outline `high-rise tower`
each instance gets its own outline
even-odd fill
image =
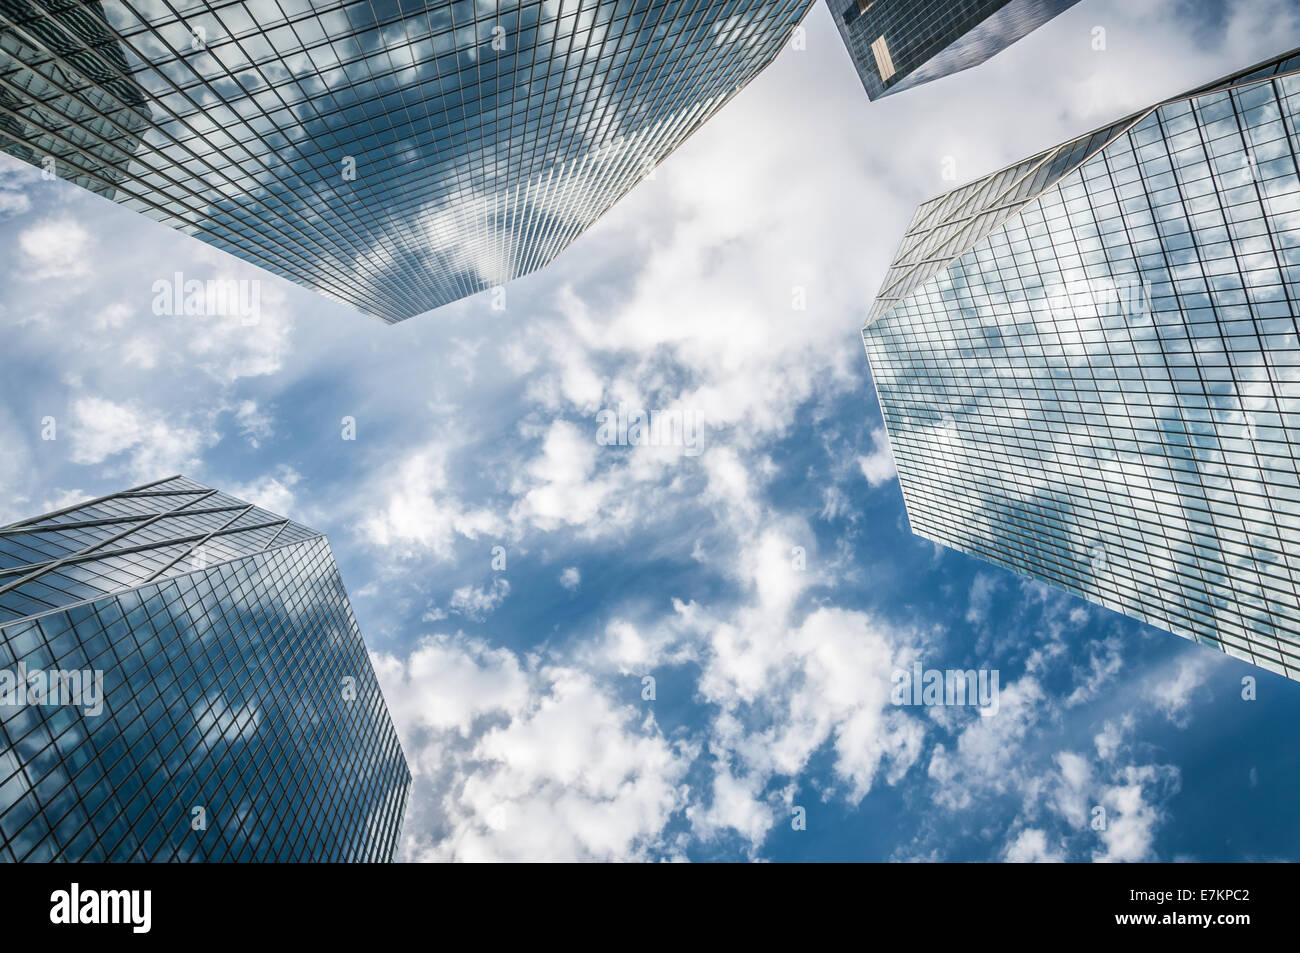
[[[179,475],[0,528],[0,860],[135,860],[380,861],[392,858],[412,780],[327,542],[321,534]]]
[[[1290,677],[1300,679],[1300,177],[1300,50],[1152,107],[921,204],[913,218],[862,331],[913,532]]]
[[[826,0],[869,97],[873,100],[979,65],[1078,2],[1074,0]]]
[[[168,4],[120,0],[0,0],[0,147],[188,234],[369,314],[393,323],[520,276],[547,264],[773,59],[813,0],[486,0],[182,0]]]

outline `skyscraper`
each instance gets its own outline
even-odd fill
[[[813,0],[670,0],[440,0],[258,0],[143,4],[120,0],[0,0],[0,147],[188,234],[391,323],[511,280],[547,264],[773,59]]]
[[[1074,0],[826,0],[870,99],[874,100],[979,65],[1078,2]]]
[[[913,532],[1292,678],[1300,678],[1300,347],[1300,188],[1296,137],[1300,124],[1300,50],[1154,106],[920,205],[862,331]]]
[[[179,475],[0,528],[0,860],[138,860],[381,861],[393,856],[411,778],[327,542],[319,533]]]
[[[107,198],[113,198],[132,155],[141,147],[141,135],[149,124],[145,91],[126,78],[127,64],[120,47],[113,43],[99,3],[56,4],[53,23],[42,21],[27,0],[0,0],[0,17],[25,19],[50,51],[37,69],[16,65],[24,47],[13,32],[0,26],[0,143],[13,155],[52,172],[61,170],[77,184]],[[59,115],[45,105],[52,101],[60,104]],[[90,78],[94,84],[76,80],[77,75]],[[75,96],[64,91],[68,86],[78,90]],[[85,42],[70,42],[69,34]]]

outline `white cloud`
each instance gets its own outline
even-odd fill
[[[30,201],[25,194],[4,187],[0,192],[0,219],[4,219],[27,212],[30,207]]]
[[[24,186],[35,179],[35,174],[33,169],[7,155],[0,155],[0,221],[28,212],[31,206],[30,198],[23,190]]]
[[[1093,784],[1092,765],[1086,757],[1075,752],[1061,751],[1054,757],[1059,773],[1051,796],[1053,809],[1063,817],[1072,829],[1081,830],[1088,826],[1090,819],[1090,807],[1089,794]]]
[[[45,498],[38,508],[39,512],[46,513],[81,503],[94,497],[94,495],[80,489],[57,491],[53,496]]]
[[[71,459],[74,463],[89,465],[111,464],[141,480],[154,479],[195,468],[204,449],[217,441],[218,436],[208,425],[178,424],[169,421],[161,414],[133,402],[119,403],[102,397],[84,396],[73,399],[70,409],[72,420],[68,430],[72,446]]]
[[[91,325],[94,329],[99,331],[122,328],[127,320],[133,313],[131,306],[122,302],[117,302],[106,306],[98,310],[92,317]]]
[[[404,832],[403,855],[414,860],[524,861],[631,860],[672,853],[663,833],[669,818],[682,809],[685,793],[682,783],[691,754],[668,742],[649,717],[631,706],[617,703],[586,673],[560,665],[527,670],[511,652],[458,637],[429,639],[406,663],[387,655],[376,657],[376,667],[407,752],[418,772],[416,792],[426,809],[416,809]]]
[[[496,576],[488,588],[484,589],[468,585],[454,589],[448,608],[453,612],[474,620],[480,621],[497,608],[509,594],[511,588],[507,580]]]
[[[887,435],[882,428],[874,428],[872,432],[873,448],[870,454],[858,457],[858,464],[870,487],[880,486],[897,478],[896,466]]]
[[[1107,787],[1102,791],[1100,802],[1107,812],[1105,829],[1098,833],[1104,847],[1094,852],[1093,859],[1097,862],[1135,862],[1156,860],[1153,847],[1156,828],[1166,819],[1166,812],[1152,800],[1153,796],[1169,797],[1179,786],[1177,770],[1166,766],[1145,765],[1125,767],[1118,783]]]
[[[593,638],[578,651],[584,666],[615,671],[621,674],[633,674],[642,675],[658,665],[687,660],[689,652],[674,658],[669,648],[674,636],[663,629],[645,631],[625,619],[615,619],[607,624],[601,637]]]
[[[43,221],[26,229],[19,234],[18,243],[24,258],[23,276],[29,280],[64,279],[82,277],[90,273],[91,253],[93,243],[90,233],[78,223],[66,218]]]
[[[296,509],[294,489],[301,480],[301,475],[290,466],[285,465],[277,468],[272,475],[266,475],[257,480],[229,486],[228,493],[280,516],[292,516]]]
[[[361,517],[361,533],[371,544],[388,550],[394,557],[408,559],[428,554],[440,560],[451,560],[456,539],[477,539],[485,535],[500,535],[505,529],[505,523],[487,508],[465,504],[450,492],[446,460],[447,448],[434,445],[422,448],[399,465],[395,473],[384,474],[379,485],[362,494],[363,498],[382,500],[377,511],[366,510]]]
[[[33,437],[29,428],[20,424],[11,408],[0,406],[0,486],[6,490],[0,494],[0,526],[48,509],[35,509],[30,497],[46,494],[48,485],[40,487],[40,481],[34,478],[38,471],[29,445]]]
[[[1019,833],[1014,841],[1008,844],[1002,857],[1010,863],[1059,863],[1066,859],[1062,851],[1053,848],[1049,845],[1046,832],[1038,829],[1028,828]]]
[[[468,781],[451,804],[464,821],[451,849],[470,859],[496,857],[560,860],[637,858],[658,843],[668,818],[681,807],[686,762],[649,721],[641,719],[631,707],[616,705],[582,673],[571,670],[545,671],[546,690],[524,716],[487,732],[473,752],[488,768]]]
[[[396,723],[408,736],[424,730],[468,732],[475,720],[489,713],[520,714],[529,700],[529,680],[514,653],[504,648],[491,648],[485,641],[442,635],[423,639],[405,660],[383,653],[371,655],[391,713]],[[415,769],[423,772],[432,766],[420,760],[417,752],[413,760]]]
[[[555,529],[565,524],[580,525],[592,523],[601,510],[611,487],[599,479],[592,479],[596,466],[595,426],[586,434],[571,422],[559,420],[552,423],[545,435],[541,454],[527,465],[524,477],[516,483],[515,492],[521,496],[513,518],[531,523],[544,530]]]
[[[844,786],[841,795],[848,803],[859,803],[882,774],[888,783],[897,783],[919,757],[925,729],[920,721],[890,705],[890,679],[900,648],[912,636],[889,628],[865,613],[829,608],[816,609],[794,625],[770,607],[787,604],[783,595],[742,608],[730,619],[717,619],[693,605],[677,605],[682,628],[707,638],[698,648],[703,669],[698,689],[704,700],[719,709],[710,731],[709,747],[717,760],[717,769],[730,774],[713,793],[724,797],[692,815],[701,825],[701,835],[712,836],[725,826],[735,829],[756,849],[769,829],[757,820],[776,816],[746,805],[774,779],[798,777],[816,750],[829,743],[835,777]]]
[[[727,832],[734,832],[752,845],[761,844],[776,821],[776,813],[772,805],[761,796],[762,776],[755,773],[743,778],[736,778],[729,765],[724,762],[715,765],[707,807],[693,804],[686,812],[696,835],[705,840],[713,839]]]
[[[1081,669],[1075,672],[1075,687],[1065,701],[1065,707],[1072,707],[1095,699],[1121,670],[1124,662],[1122,645],[1119,639],[1109,638],[1090,645],[1086,671]]]
[[[976,573],[970,588],[968,606],[965,616],[966,621],[973,625],[981,625],[987,622],[992,606],[993,595],[1001,588],[1001,579],[992,573],[981,571]]]
[[[279,371],[290,350],[294,323],[286,304],[283,291],[267,278],[245,278],[244,271],[247,267],[241,265],[238,272],[215,271],[208,280],[244,279],[261,281],[260,306],[255,320],[236,315],[187,316],[158,319],[170,325],[176,343],[186,351],[185,360],[195,363],[219,382],[231,384],[244,378],[263,377]]]
[[[1132,724],[1132,720],[1129,716],[1117,722],[1108,720],[1104,723],[1101,731],[1096,734],[1094,742],[1098,758],[1103,761],[1110,761],[1114,758],[1123,742],[1125,732]]]
[[[974,716],[959,733],[955,749],[939,743],[933,750],[928,769],[929,775],[936,783],[935,801],[952,810],[965,809],[973,804],[977,798],[1011,791],[1024,782],[1025,774],[1033,768],[1023,763],[1020,752],[1027,735],[1045,713],[1046,694],[1038,680],[1031,676],[1025,676],[1000,688],[998,713],[991,717]]]
[[[1173,665],[1161,672],[1152,674],[1150,691],[1152,704],[1172,723],[1180,727],[1186,727],[1190,716],[1189,711],[1194,700],[1205,698],[1202,688],[1206,682],[1217,659],[1205,652],[1197,652],[1180,657]]]
[[[565,588],[571,591],[576,591],[580,584],[581,580],[581,574],[577,567],[570,567],[563,569],[560,576],[560,584]]]
[[[262,410],[254,400],[242,400],[237,405],[234,412],[235,420],[239,424],[241,432],[251,447],[258,450],[262,441],[270,437],[273,433],[273,421],[269,414]]]

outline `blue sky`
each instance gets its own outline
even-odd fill
[[[1057,142],[1295,45],[1300,6],[1268,0],[1216,5],[1085,1],[982,67],[873,104],[866,99],[823,4],[808,16],[806,49],[791,49],[545,271],[508,285],[504,311],[484,295],[388,328],[31,168],[0,158],[0,228],[4,229],[0,522],[181,471],[328,533],[416,778],[400,855],[409,860],[557,859],[1296,860],[1300,844],[1293,808],[1300,768],[1290,736],[1300,714],[1300,686],[910,535],[857,329],[917,202]],[[919,659],[926,667],[998,670],[999,712],[893,706],[889,676]],[[154,315],[152,283],[180,271],[188,278],[261,279],[261,319]],[[596,414],[616,407],[680,409],[706,422],[701,451],[598,444]],[[1255,700],[1242,699],[1243,677],[1255,677]],[[342,440],[344,417],[355,420],[356,440]]]

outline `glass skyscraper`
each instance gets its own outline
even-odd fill
[[[325,537],[311,530],[179,475],[0,528],[0,858],[7,860],[384,861],[391,859],[399,833],[411,777]]]
[[[172,0],[0,0],[0,147],[173,227],[364,312],[393,323],[532,272],[555,257],[773,59],[813,0],[345,0]]]
[[[1297,324],[1300,307],[1300,50],[1150,108],[924,203],[917,210],[862,331],[913,532],[1289,677],[1300,678],[1300,347]]]
[[[870,99],[874,100],[979,65],[1078,2],[1074,0],[826,0]]]
[[[29,163],[66,175],[78,185],[112,199],[131,157],[141,146],[141,135],[149,124],[145,92],[125,76],[127,64],[120,48],[112,43],[99,4],[60,5],[57,16],[73,35],[85,38],[85,45],[68,42],[65,34],[36,19],[33,7],[25,0],[0,0],[0,17],[26,18],[53,51],[46,69],[10,68],[22,48],[13,32],[0,28],[0,142],[7,151]],[[94,81],[81,83],[75,97],[64,93],[74,74],[60,69],[53,56],[75,65],[75,72]],[[64,114],[57,116],[37,104],[52,101],[61,102]],[[76,162],[66,161],[75,154]]]

